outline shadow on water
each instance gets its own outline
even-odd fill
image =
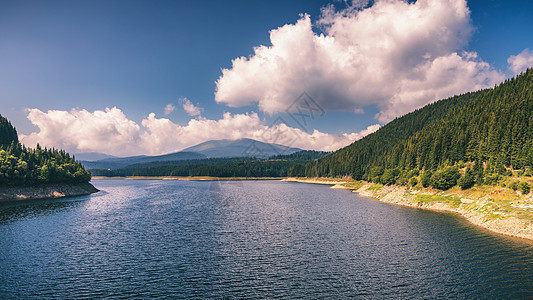
[[[51,198],[32,200],[17,200],[0,202],[0,225],[4,225],[13,222],[26,219],[55,214],[56,213],[66,211],[70,209],[78,207],[91,198],[91,195],[86,195],[82,196],[78,196],[59,198]],[[105,194],[105,191],[98,192],[99,196]]]

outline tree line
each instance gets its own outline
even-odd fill
[[[141,164],[135,164],[114,170],[94,169],[91,170],[92,174],[99,176],[106,176],[110,177],[123,176],[201,176],[224,177],[286,177],[293,166],[300,165],[323,156],[328,153],[320,151],[308,151],[304,150],[288,155],[276,155],[266,159],[236,157],[238,158],[216,158],[170,161],[153,162]]]

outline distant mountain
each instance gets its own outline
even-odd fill
[[[190,147],[179,152],[164,155],[154,156],[144,156],[146,155],[127,157],[113,157],[95,160],[83,159],[78,158],[80,154],[75,156],[87,169],[95,169],[114,170],[133,165],[139,165],[159,162],[154,165],[161,165],[161,162],[165,162],[191,160],[199,160],[209,158],[251,157],[262,158],[266,158],[277,155],[288,155],[302,150],[298,148],[294,148],[277,144],[271,144],[258,141],[251,139],[240,139],[236,140],[212,140]],[[99,155],[106,155],[99,153],[91,153],[85,156],[93,159]]]
[[[79,153],[73,154],[78,161],[95,161],[99,160],[113,158],[117,158],[114,156],[103,153],[93,152],[87,152],[85,153]]]
[[[233,157],[250,157],[265,158],[276,155],[287,155],[303,150],[282,145],[266,143],[251,139],[243,138],[244,139],[230,140],[226,139],[222,140],[210,140],[185,149],[183,151],[200,153],[210,158]]]
[[[147,156],[143,155],[139,156],[126,157],[116,158],[118,157],[102,159],[95,161],[81,161],[83,166],[89,169],[117,169],[125,167],[129,165],[165,161],[173,161],[186,160],[203,159],[207,158],[206,155],[200,153],[180,151],[182,152],[178,152],[164,155],[154,156]]]

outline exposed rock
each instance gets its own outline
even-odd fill
[[[59,183],[57,184],[47,184],[31,186],[1,187],[0,188],[0,201],[27,200],[54,198],[59,198],[64,197],[86,195],[100,191],[89,183]]]

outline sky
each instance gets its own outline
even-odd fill
[[[249,138],[305,149],[332,151],[345,146],[378,129],[393,119],[434,101],[465,92],[493,86],[533,65],[533,1],[459,0],[422,0],[406,2],[401,0],[353,1],[144,1],[0,1],[0,114],[9,119],[18,130],[20,139],[26,145],[62,148],[72,153],[98,152],[119,156],[146,154],[153,155],[174,152],[207,140]]]

